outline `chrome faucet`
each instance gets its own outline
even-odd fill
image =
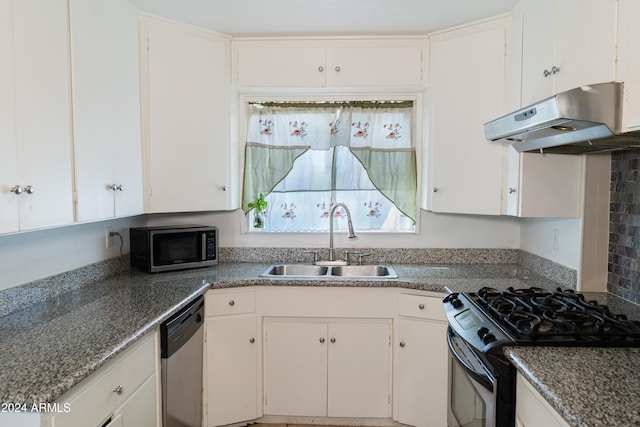
[[[348,223],[348,238],[352,239],[357,237],[354,231],[351,218],[350,212],[348,208],[344,203],[338,203],[331,209],[329,218],[330,220],[330,227],[329,234],[330,232],[329,249],[329,262],[335,262],[334,236],[333,234],[334,226],[333,228],[334,220],[334,213],[337,208],[341,205],[345,210],[347,215]]]

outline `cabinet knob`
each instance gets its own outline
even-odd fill
[[[318,69],[319,72],[323,72],[324,71],[324,67],[323,66],[319,66]]]
[[[406,345],[404,341],[400,341],[399,346],[400,344],[400,347],[404,348]]]
[[[436,193],[440,190],[439,189],[438,187],[434,187],[433,190],[434,193]]]
[[[123,387],[120,385],[118,385],[112,388],[112,392],[117,394],[120,395],[121,395],[123,391]]]
[[[332,337],[330,340],[331,343],[335,343],[336,341],[336,339]]]
[[[424,304],[419,304],[418,308],[421,310],[424,310],[425,306]]]
[[[325,343],[325,338],[323,337],[322,336],[319,340],[320,343]]]
[[[341,70],[340,66],[336,66],[335,69],[336,72],[340,72]]]
[[[35,192],[35,188],[31,185],[27,185],[24,189],[24,191],[28,194],[33,194]]]
[[[122,184],[118,185],[117,184],[113,184],[109,186],[108,185],[108,189],[112,190],[113,191],[124,191],[124,187]]]
[[[226,191],[225,192],[227,191],[227,187],[228,186],[224,185],[221,187],[222,191]]]
[[[512,194],[516,192],[516,188],[509,187],[508,191],[510,195],[511,194]]]
[[[228,306],[233,306],[235,305],[235,301],[234,300],[230,300],[228,304],[230,305]]]
[[[117,186],[117,190],[120,191],[124,191],[124,186],[121,184]]]
[[[255,337],[254,339],[253,337],[249,339],[249,341],[251,344],[255,343]]]
[[[10,188],[10,192],[11,192],[17,195],[21,194],[24,190],[21,186],[18,185]]]

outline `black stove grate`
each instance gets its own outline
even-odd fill
[[[583,295],[572,291],[559,288],[555,291],[550,291],[539,288],[530,288],[520,289],[508,288],[506,292],[486,287],[479,290],[473,297],[480,307],[502,326],[508,328],[515,336],[516,341],[536,341],[555,342],[578,341],[588,343],[606,345],[640,345],[640,322],[630,320],[624,315],[611,313],[608,307],[593,301],[586,301]]]

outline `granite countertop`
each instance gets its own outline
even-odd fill
[[[68,291],[42,302],[33,304],[0,318],[0,402],[29,403],[52,402],[140,337],[153,330],[188,301],[210,288],[219,289],[253,286],[317,286],[396,287],[437,292],[470,292],[486,286],[502,289],[535,286],[554,290],[558,284],[516,264],[453,264],[447,265],[393,264],[400,278],[371,280],[331,279],[299,280],[259,278],[269,263],[224,263],[215,267],[152,275],[134,271],[117,274],[106,279]],[[536,370],[537,363],[544,365],[544,357],[554,358],[552,352],[557,351],[556,355],[577,354],[576,349],[526,348],[513,348],[507,355],[523,372],[532,372],[528,378],[535,384],[535,378],[542,378],[545,385],[548,377]],[[606,376],[609,369],[605,367],[618,365],[618,358],[640,369],[640,352],[612,350],[607,358],[607,350],[579,349],[584,353],[603,354],[601,363],[592,363]],[[573,405],[573,401],[557,400],[559,406],[566,409],[560,412],[568,419],[581,419],[582,407]],[[576,369],[558,368],[568,378],[592,374],[576,363]],[[550,387],[551,393],[542,393],[553,405],[554,399],[563,399],[563,394]],[[626,394],[637,402],[638,391]],[[624,411],[634,411],[634,407],[626,407],[622,398]],[[574,424],[580,426],[616,425],[597,424]],[[17,290],[7,294],[15,299]],[[559,364],[563,357],[554,357]],[[634,354],[634,360],[626,354]]]
[[[505,355],[517,369],[567,422],[571,427],[624,427],[640,425],[640,348],[620,348],[532,347],[505,347]],[[612,313],[626,315],[631,319],[640,319],[640,306],[610,294],[602,293],[584,293],[586,301],[594,300],[609,307]]]

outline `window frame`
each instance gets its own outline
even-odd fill
[[[413,231],[396,231],[362,230],[358,233],[391,235],[396,234],[404,235],[411,234],[420,234],[422,201],[426,196],[423,191],[424,168],[426,164],[426,150],[424,146],[426,126],[427,120],[423,94],[418,92],[402,93],[334,93],[329,94],[325,93],[286,94],[278,93],[242,93],[238,94],[237,115],[238,119],[237,126],[238,132],[239,158],[238,173],[240,186],[243,186],[244,166],[244,157],[246,142],[248,107],[249,103],[274,102],[313,102],[366,101],[413,101],[412,134],[416,152],[416,170],[417,174],[416,193],[416,221]],[[246,215],[240,210],[243,218],[240,233],[245,234],[290,234],[309,235],[320,234],[329,232],[279,232],[252,229],[249,225],[252,215]]]

